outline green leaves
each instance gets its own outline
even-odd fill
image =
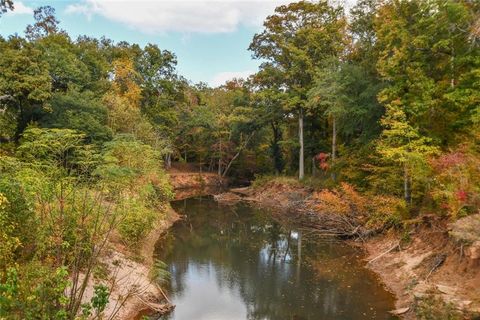
[[[40,120],[40,124],[44,127],[51,128],[60,128],[76,130],[77,132],[85,134],[85,140],[89,142],[101,143],[112,139],[112,131],[107,125],[107,109],[99,100],[93,92],[87,92],[69,91],[65,93],[57,93],[53,96],[51,104],[51,111],[43,115]]]
[[[26,161],[53,167],[63,168],[70,171],[82,158],[81,150],[85,148],[84,140],[86,135],[70,129],[42,129],[33,127],[28,129],[23,133],[21,143],[17,150],[18,156]]]

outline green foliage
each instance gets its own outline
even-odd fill
[[[67,280],[86,270],[96,273],[98,251],[114,228],[130,247],[138,243],[165,214],[165,205],[174,195],[163,167],[172,161],[195,162],[195,167],[242,179],[254,178],[253,188],[286,185],[317,190],[321,195],[320,205],[346,212],[358,209],[368,217],[366,224],[373,228],[398,225],[412,213],[432,210],[453,218],[477,212],[480,205],[479,168],[480,114],[480,55],[477,2],[445,0],[392,1],[359,0],[347,19],[342,9],[328,3],[303,1],[280,6],[264,21],[264,29],[253,37],[249,50],[262,62],[259,72],[247,80],[235,79],[215,89],[202,84],[194,85],[176,74],[176,55],[151,43],[145,46],[83,36],[74,41],[61,29],[52,7],[40,7],[34,11],[34,24],[27,26],[26,39],[16,35],[0,41],[0,318],[29,319],[71,319],[83,312],[84,317],[102,314],[110,297],[106,286],[96,287],[94,299],[80,308],[82,293],[66,296]],[[303,144],[307,177],[301,182],[286,175],[298,172]],[[165,265],[158,261],[156,279],[167,278]],[[12,8],[11,1],[0,1],[0,14]],[[322,152],[329,160],[320,167],[314,157]],[[419,304],[419,316],[428,319],[426,305]],[[300,139],[300,122],[304,128]]]
[[[112,198],[118,201],[117,210],[122,219],[119,225],[119,231],[125,241],[130,245],[138,243],[153,227],[153,223],[160,217],[164,209],[163,204],[173,198],[173,192],[166,176],[161,167],[161,160],[158,153],[150,146],[143,143],[128,135],[116,136],[113,141],[106,143],[103,155],[103,164],[98,167],[96,173],[107,188]]]
[[[70,91],[66,93],[58,93],[53,96],[51,103],[51,110],[40,119],[39,123],[42,127],[53,128],[71,129],[84,134],[87,142],[101,143],[112,139],[112,131],[107,125],[107,108],[99,102],[92,92],[82,92]]]
[[[20,239],[14,235],[15,226],[15,222],[10,220],[7,214],[6,210],[9,203],[8,199],[3,195],[5,194],[0,193],[0,239],[2,244],[0,247],[0,270],[5,270],[7,266],[13,265],[15,256],[15,252],[17,248],[21,245]]]
[[[449,303],[445,303],[444,301],[437,298],[433,295],[429,295],[424,298],[417,299],[415,307],[415,312],[419,320],[458,320],[465,319],[464,315],[459,311],[455,307],[455,306]]]
[[[66,289],[69,284],[67,268],[62,267],[54,269],[47,268],[38,263],[32,263],[21,267],[12,267],[7,270],[5,277],[2,277],[0,283],[0,316],[12,319],[49,319],[62,320],[67,318],[66,306],[68,302],[64,294]]]
[[[168,265],[162,261],[157,259],[154,264],[152,271],[152,277],[158,285],[163,286],[170,280],[171,276],[171,275],[168,269]]]
[[[19,37],[12,37],[7,41],[0,42],[0,50],[2,54],[0,57],[0,91],[1,95],[0,106],[2,110],[6,110],[5,114],[1,113],[0,118],[7,124],[10,129],[2,133],[2,138],[9,140],[17,138],[34,116],[34,113],[40,109],[48,107],[48,100],[51,96],[51,79],[47,69],[47,64],[41,58],[40,51],[35,48],[33,44]],[[13,129],[14,127],[16,131],[9,131]]]
[[[153,228],[153,224],[157,219],[159,214],[158,212],[146,207],[141,198],[124,198],[118,205],[117,210],[123,218],[119,226],[119,232],[128,245],[132,246],[138,244],[140,240],[148,234]]]
[[[105,309],[108,303],[109,299],[109,288],[104,285],[97,285],[95,286],[94,287],[94,294],[92,298],[91,299],[91,304],[97,316],[99,316]]]

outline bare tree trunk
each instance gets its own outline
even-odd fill
[[[334,166],[336,159],[336,134],[337,136],[336,129],[336,121],[335,116],[333,116],[332,131],[332,166]],[[336,181],[336,175],[334,171],[332,173],[332,180]]]
[[[220,139],[219,146],[219,151],[218,168],[218,175],[221,176],[222,174],[221,163],[222,155],[221,157],[222,149],[222,144]]]
[[[408,170],[406,165],[404,165],[404,197],[405,201],[408,205],[411,204],[411,195],[410,184],[410,180]]]
[[[300,145],[299,158],[299,180],[305,179],[304,178],[304,148],[303,129],[303,111],[304,110],[300,109],[299,116],[299,141]]]
[[[168,153],[166,156],[166,168],[169,169],[171,168],[171,153]]]
[[[211,158],[210,159],[208,170],[209,172],[213,172],[212,171],[214,167],[214,160],[215,159]]]
[[[313,156],[312,159],[312,176],[315,177],[316,177],[317,173],[317,170],[315,160],[315,156]]]
[[[237,153],[235,155],[230,161],[225,169],[222,174],[222,177],[225,177],[228,171],[233,163],[238,157],[245,148],[247,147],[248,143],[253,136],[254,134],[254,132],[252,132],[247,138],[244,143],[240,145],[240,146]]]

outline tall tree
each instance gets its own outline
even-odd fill
[[[324,59],[331,56],[338,56],[343,48],[345,21],[341,8],[332,8],[326,1],[314,2],[301,1],[299,2],[277,7],[274,15],[269,16],[264,23],[264,29],[262,33],[256,34],[249,48],[255,58],[268,60],[262,64],[261,69],[271,68],[276,69],[281,75],[278,87],[283,89],[288,94],[283,106],[287,113],[296,114],[298,118],[299,158],[299,178],[304,179],[304,114],[309,111],[306,103],[308,90],[312,87],[316,68],[320,67]]]
[[[25,32],[28,39],[33,41],[47,36],[56,33],[60,31],[58,26],[59,22],[55,16],[55,9],[50,6],[42,6],[34,10],[34,17],[35,23],[32,25],[28,25]]]
[[[0,42],[0,50],[2,53],[0,57],[0,107],[7,113],[12,114],[12,120],[16,121],[15,129],[15,134],[9,135],[7,139],[18,138],[29,122],[33,120],[38,112],[48,105],[48,100],[51,95],[51,78],[48,71],[48,65],[41,58],[41,52],[34,47],[34,45],[18,37],[11,37],[8,41]]]

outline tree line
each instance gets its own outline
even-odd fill
[[[361,0],[349,11],[325,1],[302,1],[280,6],[265,20],[262,30],[254,36],[248,49],[261,64],[258,72],[247,79],[234,79],[214,89],[203,83],[193,84],[176,72],[176,54],[150,43],[145,46],[83,36],[73,39],[63,30],[53,7],[43,6],[34,11],[34,23],[27,26],[23,36],[17,34],[0,38],[0,284],[0,315],[21,318],[74,318],[83,311],[88,315],[101,313],[101,304],[80,305],[84,289],[80,274],[93,275],[98,268],[99,244],[118,232],[126,246],[134,246],[164,213],[165,205],[173,196],[164,171],[173,161],[195,163],[199,168],[235,179],[275,179],[269,176],[296,176],[303,184],[322,189],[334,189],[347,183],[363,194],[393,197],[402,201],[408,215],[433,211],[453,218],[476,212],[480,206],[479,138],[480,132],[480,2],[472,0]],[[0,14],[12,9],[14,2],[0,1]],[[67,284],[72,277],[80,282],[72,287]]]

